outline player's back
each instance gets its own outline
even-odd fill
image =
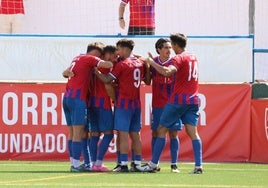
[[[85,100],[88,95],[90,84],[90,80],[92,72],[93,67],[97,65],[100,60],[100,59],[94,56],[88,55],[79,55],[74,58],[71,64],[70,69],[74,74],[74,76],[69,78],[66,88],[68,90],[72,92],[71,96],[73,97],[71,98],[79,98],[83,100]]]
[[[92,76],[91,89],[90,102],[90,106],[99,107],[101,107],[107,109],[111,109],[111,103],[110,98],[106,90],[105,85],[101,80],[96,77],[96,75],[94,75]],[[98,68],[99,71],[104,74],[108,74],[110,71],[110,69],[100,68]]]
[[[173,92],[172,91],[171,99],[169,99],[175,103],[184,104],[197,104],[198,102],[198,98],[197,96],[199,87],[198,80],[198,65],[196,56],[192,53],[188,52],[183,52],[183,53],[176,55],[173,59],[172,63],[177,69],[176,75],[176,79]]]
[[[119,82],[118,93],[117,98],[116,105],[118,108],[122,107],[127,108],[140,107],[140,85],[142,80],[144,76],[144,65],[142,61],[134,57],[130,57],[118,63],[117,63],[111,73],[114,77],[116,77]]]

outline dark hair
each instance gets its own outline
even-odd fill
[[[95,42],[88,44],[87,49],[87,53],[91,52],[93,50],[97,50],[102,54],[103,54],[103,50],[105,46],[102,42]]]
[[[187,38],[184,34],[178,33],[174,34],[171,34],[170,37],[171,42],[178,45],[179,47],[184,48],[186,47],[187,42]]]
[[[103,54],[108,53],[115,53],[117,49],[116,50],[116,46],[112,45],[109,45],[105,46],[103,50]]]
[[[116,46],[125,47],[126,47],[128,48],[132,51],[135,45],[134,41],[130,39],[123,39],[119,40],[116,44]]]
[[[165,43],[166,43],[171,41],[168,39],[160,38],[160,40],[159,38],[155,44],[155,48],[157,53],[159,54],[158,49],[162,49]]]

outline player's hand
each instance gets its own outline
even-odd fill
[[[74,73],[68,69],[65,70],[65,72],[64,70],[62,74],[64,78],[67,78],[75,76],[74,75]]]
[[[101,74],[101,73],[96,66],[95,68],[94,66],[94,72],[96,75]]]
[[[124,19],[120,19],[119,22],[120,27],[121,29],[125,29],[125,23]]]
[[[152,52],[148,52],[148,56],[153,59],[153,55],[150,53]]]
[[[141,59],[143,57],[141,55],[137,54],[133,54],[134,57]]]

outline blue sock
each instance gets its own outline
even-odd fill
[[[135,155],[134,157],[134,161],[141,161],[142,159],[141,155]]]
[[[120,151],[118,151],[116,152],[117,160],[117,164],[121,164],[120,155]]]
[[[153,150],[155,143],[157,137],[152,137],[151,144],[151,148],[152,152],[151,150],[152,154],[153,154]]]
[[[199,138],[198,140],[192,140],[192,144],[194,152],[195,166],[197,166],[201,167],[202,165],[202,142]]]
[[[131,161],[134,161],[135,159],[135,154],[133,149],[131,149]]]
[[[178,138],[171,138],[170,141],[170,148],[171,160],[171,164],[177,164],[178,156],[179,146],[179,142]]]
[[[80,160],[80,158],[82,150],[82,142],[72,142],[72,155],[73,159],[78,160]]]
[[[87,144],[89,155],[89,160],[91,163],[91,159],[90,148],[90,138],[87,139]]]
[[[97,150],[98,146],[99,136],[92,136],[90,142],[90,153],[91,159],[94,163],[96,161],[97,155]]]
[[[113,138],[114,135],[112,134],[104,134],[104,136],[99,146],[98,156],[97,159],[99,160],[103,160],[104,156],[106,153],[108,149],[110,143]]]
[[[69,157],[73,157],[72,154],[72,140],[68,140],[68,149]]]
[[[126,165],[127,165],[128,159],[128,154],[120,154],[121,165]],[[124,163],[125,164],[123,164],[123,163]]]
[[[83,138],[82,141],[82,150],[84,162],[84,164],[89,164],[90,163],[89,152],[88,143],[88,139],[87,138]]]
[[[165,146],[166,142],[166,138],[157,138],[153,149],[154,153],[153,151],[152,160],[151,160],[154,164],[158,164],[161,154]]]

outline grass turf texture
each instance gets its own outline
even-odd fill
[[[202,188],[206,187],[219,188],[225,188],[230,187],[243,188],[247,187],[256,188],[264,188],[268,187],[268,164],[236,163],[204,163],[204,174],[200,175],[194,174],[189,174],[187,173],[193,169],[193,163],[180,163],[178,166],[182,173],[171,173],[169,163],[161,162],[161,171],[157,173],[92,173],[70,173],[69,163],[65,162],[40,162],[18,161],[0,161],[0,187],[17,187],[21,188],[25,187],[29,188],[42,187],[54,187],[52,188],[62,187],[66,188],[71,187],[125,187],[145,188],[166,187],[181,187]],[[105,165],[111,169],[115,166],[115,162],[106,162]]]

